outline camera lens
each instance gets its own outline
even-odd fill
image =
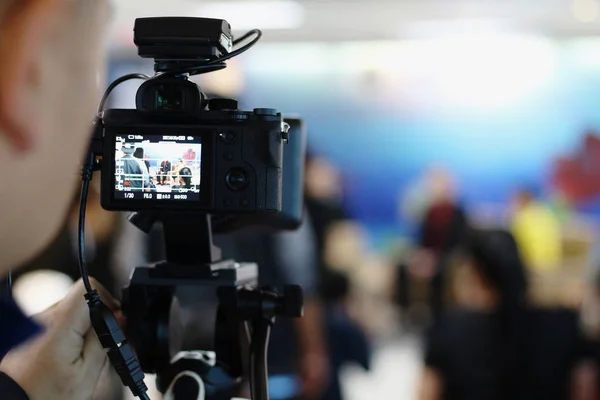
[[[238,191],[242,190],[246,187],[248,182],[246,173],[241,169],[233,169],[228,172],[225,180],[228,187],[233,191]]]

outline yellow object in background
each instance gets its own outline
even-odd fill
[[[529,268],[540,271],[545,271],[555,269],[559,267],[562,260],[562,246],[560,222],[557,217],[550,209],[550,208],[539,202],[531,202],[522,206],[514,213],[512,223],[512,230],[524,261]]]

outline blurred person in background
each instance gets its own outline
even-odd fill
[[[579,329],[577,312],[563,309],[537,309],[529,307],[526,300],[528,287],[525,269],[514,238],[507,231],[478,231],[473,233],[464,248],[462,262],[457,267],[460,273],[456,281],[460,307],[447,313],[429,331],[426,342],[425,364],[419,396],[419,400],[456,399],[499,399],[594,399],[594,381],[580,377],[586,355],[586,346]]]
[[[511,229],[523,258],[525,265],[533,271],[540,272],[553,270],[559,267],[562,260],[562,251],[561,228],[559,219],[548,206],[537,199],[533,190],[524,188],[517,191],[514,201],[514,209],[511,224]]]
[[[370,364],[370,345],[366,334],[360,325],[353,320],[348,310],[351,281],[348,275],[354,266],[346,264],[342,258],[331,257],[335,250],[338,241],[347,239],[345,235],[339,235],[340,230],[351,231],[353,223],[342,205],[342,188],[340,171],[328,160],[309,151],[306,158],[305,181],[305,200],[306,212],[310,217],[316,242],[316,253],[318,265],[319,291],[325,312],[324,333],[326,339],[331,377],[322,400],[342,400],[342,394],[339,379],[340,370],[346,364],[356,362],[368,371]],[[341,268],[350,269],[344,273],[337,270]],[[335,259],[335,263],[330,263]]]
[[[457,199],[455,184],[450,172],[442,168],[435,168],[429,172],[426,178],[429,197],[429,205],[425,211],[419,229],[416,246],[409,259],[407,268],[399,268],[399,295],[406,303],[409,275],[430,280],[429,302],[434,319],[439,319],[444,309],[444,291],[449,260],[453,252],[464,239],[468,229],[468,222],[466,214]]]
[[[350,280],[344,273],[331,271],[326,274],[321,284],[321,292],[325,310],[326,339],[328,344],[331,378],[323,396],[321,400],[339,400],[343,399],[339,375],[342,368],[353,363],[358,364],[368,372],[371,367],[372,352],[370,342],[362,328],[350,316],[347,303],[350,292]]]
[[[2,192],[0,226],[0,279],[5,279],[7,272],[27,263],[52,242],[65,220],[76,185],[77,168],[89,143],[90,122],[94,115],[100,95],[99,82],[106,64],[103,37],[109,14],[108,0],[28,0],[0,0],[0,101],[0,169],[10,172],[6,187],[11,189]],[[33,318],[27,317],[4,288],[0,289],[0,396],[4,400],[78,400],[91,398],[108,359],[91,327],[89,310],[84,298],[84,286],[80,281],[59,303]],[[91,282],[112,312],[118,312],[119,306],[99,282]]]
[[[341,203],[341,197],[342,193],[340,171],[325,158],[317,156],[308,151],[306,159],[305,176],[305,203],[306,211],[310,216],[315,235],[319,274],[319,280],[333,268],[328,263],[325,256],[325,248],[327,245],[329,235],[336,223],[341,222],[347,222],[349,218]]]

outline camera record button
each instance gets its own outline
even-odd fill
[[[229,208],[231,207],[233,203],[231,198],[224,198],[222,202],[223,206],[227,208]]]
[[[245,208],[249,206],[249,201],[246,199],[242,199],[240,202],[241,207]]]
[[[229,161],[233,160],[234,157],[232,152],[227,152],[223,154],[223,156],[224,160]]]
[[[238,191],[242,190],[247,186],[248,182],[247,176],[244,170],[240,168],[236,168],[231,170],[226,174],[225,181],[230,190],[234,191]]]

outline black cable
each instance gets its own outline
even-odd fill
[[[85,298],[88,304],[92,326],[111,363],[120,377],[124,385],[129,387],[134,396],[139,396],[145,400],[150,400],[146,394],[147,388],[144,382],[144,376],[139,363],[120,326],[113,313],[102,301],[97,291],[92,288],[87,269],[85,257],[85,216],[89,186],[95,166],[95,156],[91,150],[82,168],[82,185],[80,203],[78,234],[78,253],[80,273],[86,290]]]
[[[262,37],[262,31],[258,29],[253,29],[242,36],[238,39],[234,40],[234,45],[238,44],[243,41],[254,35],[256,36],[252,41],[236,50],[235,50],[224,56],[218,58],[207,63],[209,65],[219,64],[223,62],[239,55],[245,52],[254,46]]]
[[[236,46],[238,45],[245,40],[255,34],[256,34],[256,30],[257,31],[261,32],[261,36],[263,32],[257,29],[255,29],[250,31],[249,31],[240,37],[233,40],[233,45]]]
[[[254,46],[262,37],[262,32],[258,29],[253,29],[234,41],[233,44],[237,45],[242,42],[255,35],[254,39],[245,45],[235,50],[228,54],[213,60],[198,64],[193,66],[185,67],[175,70],[171,70],[163,72],[159,75],[172,75],[172,76],[188,74],[192,76],[216,71],[227,68],[225,61],[235,57],[245,52]]]
[[[150,400],[149,395],[148,397],[147,393],[144,393],[140,395],[139,398],[141,400]]]
[[[114,89],[121,84],[129,80],[137,79],[146,80],[151,78],[143,74],[135,73],[133,74],[129,74],[121,77],[116,80],[109,85],[100,101],[99,106],[97,112],[100,113],[104,111],[105,104],[108,98]]]
[[[88,193],[89,191],[89,184],[91,179],[86,179],[86,175],[88,174],[88,166],[84,166],[82,174],[82,184],[80,200],[79,218],[78,227],[78,255],[80,274],[87,293],[92,293],[94,290],[91,285],[89,278],[85,256],[85,217]],[[91,170],[90,174],[94,172]]]
[[[92,288],[88,273],[85,257],[85,216],[90,182],[92,179],[94,170],[98,166],[92,144],[82,167],[82,184],[80,202],[78,233],[78,256],[80,273],[86,290],[85,298],[89,307],[91,324],[111,363],[120,377],[123,384],[130,389],[134,396],[146,396],[141,399],[149,400],[146,394],[147,388],[144,382],[144,374],[141,369],[140,363],[128,342],[114,314],[102,301],[97,291]],[[117,85],[111,85],[113,90]],[[97,124],[94,129],[99,129]],[[105,92],[104,98],[108,97]]]

